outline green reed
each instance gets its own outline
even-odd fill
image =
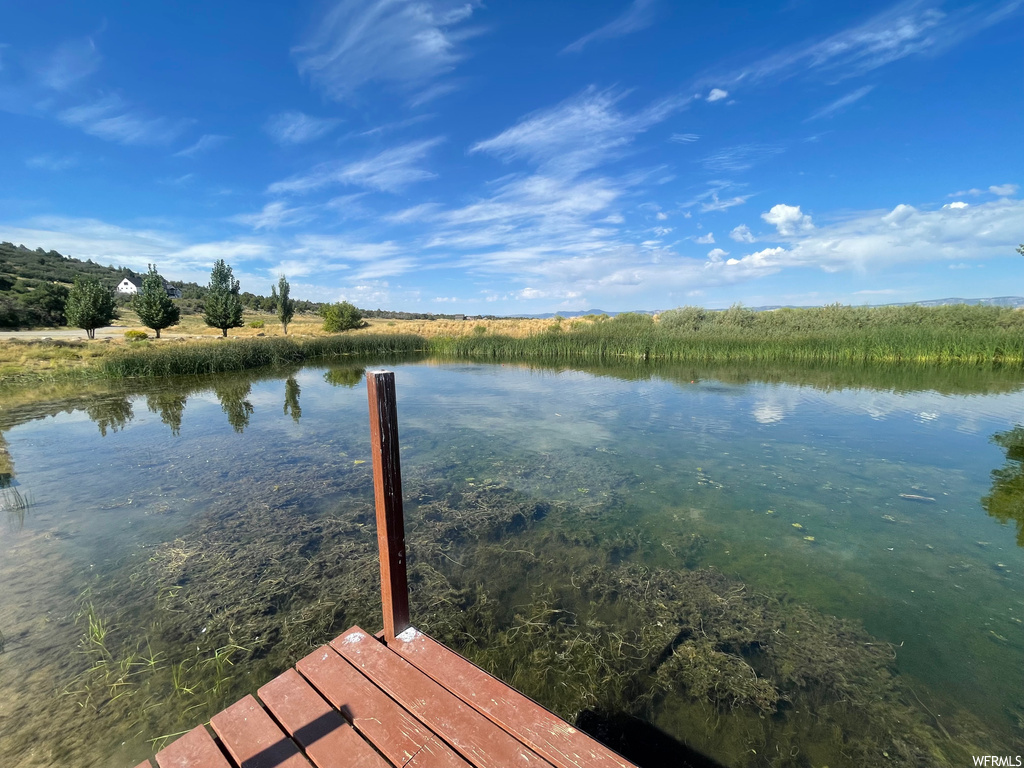
[[[358,335],[297,340],[286,338],[263,338],[201,343],[184,343],[128,350],[103,362],[101,369],[103,375],[110,378],[125,378],[211,374],[299,364],[310,361],[366,356],[408,355],[424,349],[427,343],[421,337],[410,335]]]

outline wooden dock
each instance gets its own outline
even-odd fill
[[[301,768],[312,765],[321,768],[505,768],[636,768],[633,764],[451,650],[410,626],[394,377],[391,372],[369,372],[367,376],[385,629],[376,637],[354,626],[267,684],[213,717],[208,727],[200,725],[156,754],[158,768]],[[149,760],[137,767],[153,766]]]

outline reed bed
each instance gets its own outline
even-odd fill
[[[266,367],[292,366],[309,361],[368,356],[379,357],[412,355],[425,348],[425,339],[410,335],[347,335],[331,337],[318,337],[305,339],[273,338],[244,339],[202,343],[181,343],[145,347],[122,351],[103,361],[101,374],[110,378],[129,378],[167,376],[187,376],[234,372]]]

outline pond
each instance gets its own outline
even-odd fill
[[[415,360],[386,364],[397,373],[413,623],[569,719],[607,730],[611,723],[645,722],[728,766],[963,765],[975,754],[1024,754],[1024,381],[1010,372],[768,370],[641,366],[576,370]],[[381,361],[157,383],[54,387],[5,395],[0,422],[0,765],[129,766],[270,678],[313,647],[357,623],[372,632],[381,626],[364,369]]]

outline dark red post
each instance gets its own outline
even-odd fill
[[[370,419],[371,443],[374,483],[385,640],[389,642],[410,626],[401,477],[394,373],[387,371],[367,372],[367,383]]]

